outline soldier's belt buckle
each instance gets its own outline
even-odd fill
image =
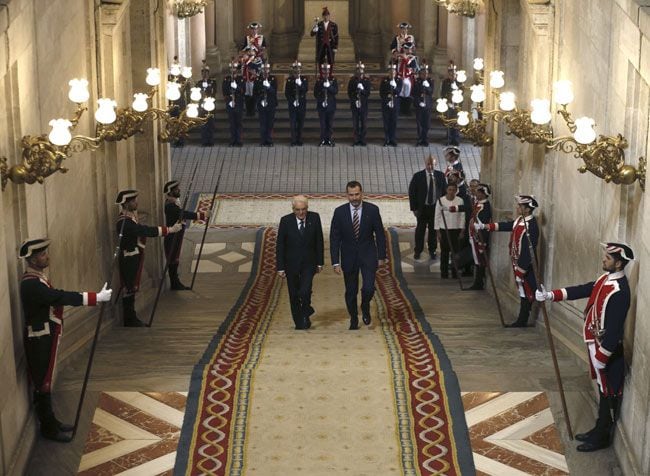
[[[28,337],[32,338],[33,337],[38,337],[46,335],[50,335],[50,329],[49,322],[45,322],[47,323],[44,323],[44,327],[42,330],[34,331],[31,325],[27,327],[28,331]]]

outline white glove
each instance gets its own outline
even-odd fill
[[[232,81],[230,84],[230,87],[233,89],[237,89],[237,85],[236,81]]]
[[[168,234],[175,233],[176,233],[182,230],[182,223],[179,222],[168,228]]]
[[[393,88],[396,88],[397,85],[395,80],[393,79],[391,79],[390,84]]]
[[[313,27],[312,30],[314,32],[318,32],[318,27],[317,25]]]
[[[486,229],[486,228],[485,224],[478,222],[473,224],[474,228],[477,231]]]
[[[298,101],[297,99],[293,101],[293,106],[295,107],[299,107],[299,99]]]
[[[428,80],[424,80],[422,84],[423,84],[424,87],[428,88],[430,86],[430,82],[429,84]]]
[[[553,299],[553,293],[545,290],[544,285],[540,285],[540,289],[535,290],[535,299],[540,302],[548,301],[552,301]]]
[[[270,84],[268,80],[265,79],[263,82],[263,86],[267,88],[270,88]]]
[[[592,359],[592,361],[594,368],[598,370],[602,370],[605,369],[606,365],[606,364],[603,363],[596,359]]]
[[[420,102],[419,105],[421,107],[425,107],[426,105],[426,103],[424,102]]]
[[[235,107],[235,103],[234,100],[231,100],[228,104],[228,105],[230,108],[234,108]]]
[[[365,89],[362,83],[358,83],[357,88],[358,89],[361,91],[363,91]]]
[[[299,86],[301,86],[302,82],[300,78],[299,77],[295,80],[295,84]]]
[[[325,88],[329,88],[330,87],[330,83],[329,80],[326,80],[323,84],[323,85]]]
[[[110,302],[112,294],[112,289],[107,289],[107,283],[105,283],[102,289],[96,294],[96,298],[97,302]]]

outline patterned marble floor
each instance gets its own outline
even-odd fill
[[[93,423],[84,448],[78,474],[86,476],[123,475],[171,475],[185,407],[186,394],[178,392],[163,393],[109,392],[102,394],[94,414]],[[552,476],[569,474],[560,440],[544,392],[470,392],[462,395],[478,475],[509,476],[537,475]]]

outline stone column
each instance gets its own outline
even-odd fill
[[[241,17],[242,23],[240,27],[239,35],[243,36],[246,30],[246,26],[251,22],[256,21],[262,23],[266,29],[263,4],[263,0],[244,0],[242,3],[242,15]]]
[[[201,13],[191,17],[190,22],[190,63],[193,73],[193,78],[200,78],[200,72],[202,64],[202,60],[206,58],[206,29],[205,14]]]
[[[297,57],[301,31],[303,26],[303,11],[301,2],[294,0],[273,0],[271,12],[273,25],[270,35],[269,53],[272,61],[276,62],[280,59],[287,61],[291,61]]]
[[[381,61],[389,45],[383,45],[381,26],[381,4],[380,0],[368,0],[366,1],[357,1],[351,2],[351,24],[354,30],[353,35],[356,57],[364,61],[372,60]]]
[[[219,10],[213,9],[205,13],[211,17],[205,22],[213,22],[214,44],[208,44],[206,50],[206,56],[207,62],[211,69],[212,75],[226,70],[231,57],[236,53],[237,48],[234,41],[235,36],[234,27],[235,8],[234,4],[234,0],[220,0],[219,5]]]
[[[211,47],[216,45],[215,15],[215,5],[213,2],[209,2],[205,8],[204,13],[205,24],[206,42],[206,48]]]

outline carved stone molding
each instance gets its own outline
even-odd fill
[[[551,34],[553,29],[554,11],[553,6],[548,1],[542,0],[523,0],[522,9],[526,11],[534,30],[534,33],[539,36],[547,36]]]

